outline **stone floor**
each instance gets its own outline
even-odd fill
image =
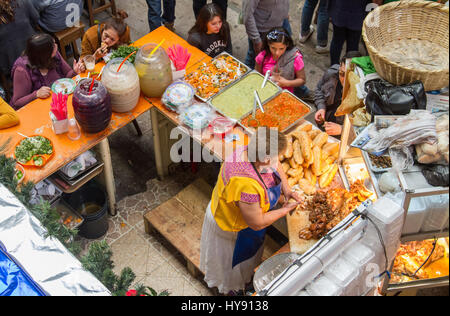
[[[160,236],[146,234],[144,228],[143,215],[169,199],[197,178],[202,177],[213,186],[216,178],[217,170],[213,165],[201,164],[197,173],[193,175],[188,164],[180,166],[172,174],[162,182],[156,179],[156,169],[154,159],[152,133],[149,113],[138,118],[144,136],[137,137],[136,132],[131,124],[109,137],[117,191],[118,215],[109,219],[109,230],[103,238],[112,247],[116,273],[126,266],[131,267],[137,276],[135,282],[149,286],[160,292],[167,289],[172,295],[183,296],[209,296],[213,294],[203,281],[192,277],[188,272],[183,257]],[[126,10],[130,16],[127,21],[131,28],[132,40],[136,40],[149,32],[147,17],[147,6],[145,0],[116,0],[117,7]],[[319,55],[314,52],[315,41],[314,37],[304,45],[298,45],[304,55],[309,87],[313,88],[329,65],[329,55]],[[244,26],[236,24],[242,0],[229,0],[228,19],[232,29],[233,53],[237,58],[244,60],[247,49],[247,37]],[[182,38],[187,38],[187,32],[194,22],[191,0],[177,0],[175,29]],[[305,0],[291,0],[291,14],[290,19],[296,40],[298,37],[301,9]],[[95,18],[103,22],[111,16],[104,11]],[[85,250],[91,241],[82,239]],[[83,21],[88,25],[85,16]],[[448,295],[448,287],[445,294]]]

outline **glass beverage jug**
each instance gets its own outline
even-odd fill
[[[112,112],[110,95],[107,90],[100,81],[95,81],[91,93],[89,92],[92,81],[92,79],[84,79],[79,83],[74,92],[73,97],[73,106],[75,117],[83,131],[87,133],[97,133],[102,131],[107,128],[111,120]]]
[[[138,74],[133,64],[127,61],[121,67],[119,73],[117,71],[124,58],[117,58],[112,60],[106,65],[101,81],[110,94],[111,98],[112,111],[121,113],[130,111],[135,108],[139,100],[140,94],[140,87]]]
[[[144,94],[148,97],[160,98],[163,94],[165,90],[172,82],[172,73],[171,62],[164,49],[160,47],[149,57],[150,54],[157,45],[152,43],[144,45],[138,52],[136,57],[135,66],[139,76],[141,89]]]

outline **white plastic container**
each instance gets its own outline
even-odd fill
[[[383,268],[379,266],[378,267],[368,266],[371,264],[376,264],[375,252],[367,246],[362,243],[358,241],[349,247],[343,254],[343,258],[355,266],[359,267],[359,276],[356,287],[357,289],[357,295],[362,295],[366,293],[370,288],[375,286],[375,281],[372,277],[370,280],[367,280],[368,275],[374,272],[374,269],[376,269],[377,275],[381,273]]]
[[[368,208],[368,215],[381,232],[385,245],[388,258],[388,262],[391,262],[395,257],[400,241],[400,237],[403,226],[404,212],[403,208],[385,196],[378,200]],[[377,231],[373,224],[369,222],[366,232],[369,236],[368,237],[379,241]]]
[[[411,198],[411,201],[406,218],[402,233],[404,235],[415,234],[419,232],[424,222],[425,218],[427,214],[427,210],[424,199],[421,197]]]
[[[326,267],[323,273],[328,279],[337,285],[342,288],[342,295],[347,296],[355,296],[360,295],[357,288],[357,283],[359,275],[359,268],[342,257],[340,257],[332,263]]]
[[[307,292],[312,296],[340,296],[342,293],[342,288],[337,285],[322,274],[321,274],[310,284],[306,287]]]
[[[449,210],[449,199],[448,195],[441,195],[437,196],[432,196],[427,199],[427,204],[428,208],[426,217],[421,229],[422,232],[426,232],[439,231],[443,230],[447,226],[448,228]]]

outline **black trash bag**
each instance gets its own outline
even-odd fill
[[[435,186],[448,187],[449,185],[449,166],[443,165],[422,165],[422,173],[427,181],[430,185]]]

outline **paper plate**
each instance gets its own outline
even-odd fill
[[[52,92],[58,94],[58,93],[62,93],[68,95],[72,94],[74,91],[77,85],[75,81],[71,79],[67,78],[62,78],[64,79],[60,79],[53,83],[52,88]]]

